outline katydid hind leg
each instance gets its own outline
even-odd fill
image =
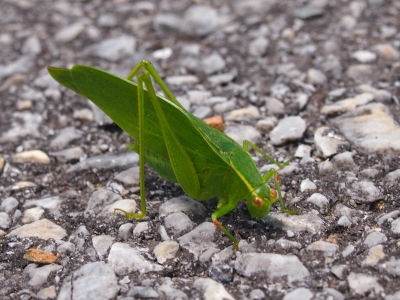
[[[143,219],[146,215],[146,201],[145,196],[144,173],[144,153],[145,146],[144,131],[145,121],[143,88],[143,80],[142,75],[138,75],[138,87],[137,91],[138,103],[138,114],[139,114],[138,118],[139,122],[138,126],[139,132],[139,163],[140,185],[141,211],[141,213],[130,213],[125,211],[121,209],[116,208],[115,210],[123,212],[127,218],[134,219]]]
[[[171,127],[169,122],[163,110],[154,90],[149,73],[145,71],[143,73],[143,81],[146,86],[147,92],[156,112],[158,120],[159,121],[163,137],[167,150],[169,159],[176,178],[178,182],[187,195],[194,198],[199,195],[200,189],[200,184],[197,172],[191,159],[185,149],[181,144]],[[182,117],[186,117],[183,114]]]
[[[282,169],[283,168],[289,164],[289,162],[280,163],[273,158],[269,155],[267,154],[258,147],[249,141],[248,140],[244,140],[243,143],[243,148],[248,152],[249,147],[250,147],[267,159],[271,162],[278,166],[278,167]]]
[[[167,97],[167,99],[176,105],[183,109],[185,109],[183,107],[168,88],[150,61],[146,60],[142,60],[136,65],[128,75],[125,79],[131,80],[139,73],[141,69],[145,69],[149,72],[151,76],[160,87],[163,91]]]
[[[228,229],[223,226],[217,219],[221,217],[233,210],[237,206],[237,202],[235,202],[223,201],[224,205],[218,207],[218,209],[213,213],[211,217],[213,222],[215,226],[227,235],[233,242],[236,249],[238,248],[238,241],[228,230]]]

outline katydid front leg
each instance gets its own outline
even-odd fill
[[[238,241],[217,219],[221,217],[228,213],[232,210],[237,206],[237,202],[221,201],[223,202],[220,201],[218,208],[212,215],[211,217],[213,222],[215,226],[223,232],[232,240],[234,244],[234,248],[237,249],[238,247]],[[221,206],[220,203],[224,203]]]
[[[274,177],[274,181],[276,188],[276,192],[275,190],[271,188],[271,192],[273,191],[278,194],[276,195],[279,197],[280,205],[282,212],[287,213],[292,215],[297,214],[297,211],[295,210],[290,210],[285,207],[285,204],[284,204],[280,186],[280,178],[278,172],[274,169],[270,169],[270,170],[266,172],[263,176],[263,178],[266,184],[267,184],[269,180],[273,177]],[[276,198],[276,197],[277,196],[273,197]]]

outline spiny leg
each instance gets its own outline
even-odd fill
[[[219,208],[213,213],[211,217],[213,222],[215,226],[223,232],[233,241],[235,249],[239,248],[238,247],[238,241],[217,219],[223,216],[232,210],[237,206],[237,202],[232,202],[222,201],[226,204],[217,207]]]
[[[168,88],[164,82],[161,78],[156,70],[150,61],[146,60],[142,60],[135,66],[126,78],[126,79],[131,80],[133,79],[135,75],[137,75],[139,71],[143,68],[147,70],[151,76],[160,87],[170,101],[181,108],[184,109],[183,107]]]
[[[144,108],[143,83],[143,76],[141,73],[138,77],[138,86],[137,90],[138,102],[138,113],[139,119],[138,117],[139,122],[138,126],[139,136],[139,163],[140,185],[141,209],[141,213],[130,213],[125,211],[121,209],[116,208],[115,211],[120,211],[124,213],[127,218],[134,219],[143,219],[146,215],[146,201],[145,196],[144,173],[144,151],[145,147],[144,134],[144,123],[145,119]]]
[[[272,177],[274,177],[274,181],[279,199],[282,212],[289,214],[297,214],[297,211],[295,210],[290,210],[286,208],[284,204],[280,186],[280,178],[278,172],[274,169],[270,169],[270,170],[266,172],[263,176],[263,178],[266,184]]]
[[[281,163],[280,163],[270,156],[263,151],[258,147],[249,141],[248,140],[244,140],[243,143],[243,149],[244,147],[245,151],[248,151],[249,147],[250,147],[267,159],[271,162],[275,164],[280,168],[282,169],[283,168],[289,164],[289,162]]]

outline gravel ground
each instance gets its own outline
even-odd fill
[[[0,299],[357,299],[400,299],[400,125],[400,105],[398,97],[400,82],[400,1],[378,0],[341,0],[287,1],[267,0],[231,1],[227,0],[91,1],[0,0],[0,285]],[[212,224],[210,216],[216,208],[217,200],[199,202],[186,197],[179,186],[165,181],[154,170],[146,169],[146,190],[148,217],[142,221],[130,221],[114,211],[115,206],[133,211],[139,205],[138,156],[125,147],[130,138],[87,100],[60,86],[47,73],[46,66],[70,67],[75,64],[88,64],[125,76],[140,59],[150,59],[178,99],[192,113],[201,119],[220,114],[226,123],[225,133],[240,142],[246,138],[280,161],[290,160],[290,165],[279,171],[287,207],[300,211],[297,215],[286,215],[276,205],[264,220],[251,219],[244,202],[220,220],[240,241],[238,250],[233,249],[231,241]],[[273,167],[263,158],[251,153],[262,173]]]

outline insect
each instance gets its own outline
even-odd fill
[[[128,218],[141,219],[146,216],[146,204],[144,188],[144,163],[158,172],[160,176],[169,181],[179,183],[185,193],[190,197],[200,201],[215,197],[219,199],[216,211],[211,214],[212,222],[230,238],[237,248],[238,240],[217,220],[234,209],[245,198],[251,217],[261,219],[268,214],[272,205],[279,199],[282,211],[294,215],[296,211],[286,209],[282,197],[279,176],[276,170],[272,169],[261,175],[248,151],[250,147],[280,168],[286,165],[278,162],[246,139],[242,146],[223,133],[208,125],[185,110],[172,94],[149,61],[142,60],[127,77],[123,78],[90,66],[76,65],[69,69],[49,67],[48,71],[54,79],[64,86],[89,99],[101,109],[120,127],[136,141],[128,147],[139,154],[141,213],[131,213],[121,210]],[[166,96],[157,95],[153,86],[152,79],[158,84]],[[276,189],[271,188],[268,184],[269,179],[274,179]],[[137,83],[131,81],[136,75]]]

